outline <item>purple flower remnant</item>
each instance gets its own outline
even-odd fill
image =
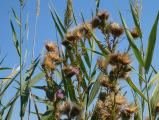
[[[79,74],[79,68],[77,67],[71,67],[71,72],[75,74]]]
[[[56,99],[64,99],[64,95],[61,89],[60,89],[56,91],[55,95]]]

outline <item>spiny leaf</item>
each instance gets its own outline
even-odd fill
[[[139,94],[143,99],[147,101],[146,97],[144,95],[135,85],[132,81],[131,78],[128,77],[126,80],[126,81],[134,91],[135,92]]]
[[[121,20],[122,20],[122,23],[124,27],[126,34],[127,37],[129,42],[130,46],[132,49],[137,59],[141,66],[144,66],[144,62],[142,58],[141,54],[139,50],[135,44],[133,40],[133,38],[128,29],[127,28],[126,23],[120,12],[119,12]]]
[[[156,42],[157,30],[158,23],[159,19],[159,11],[156,18],[156,19],[153,26],[150,34],[149,37],[147,51],[146,51],[145,66],[146,72],[148,72],[151,65],[152,57],[153,59],[153,54]]]
[[[17,38],[17,37],[13,24],[11,20],[10,19],[10,24],[12,29],[13,39],[14,44],[16,49],[19,56],[21,56],[19,44],[19,42]]]

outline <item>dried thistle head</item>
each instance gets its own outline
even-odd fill
[[[76,74],[78,75],[79,73],[79,68],[78,67],[70,66],[64,66],[62,70],[63,70],[63,71],[67,76],[71,77]]]
[[[42,67],[45,69],[53,71],[56,69],[56,66],[49,57],[45,56],[44,60],[42,64]]]
[[[93,29],[97,28],[99,26],[101,22],[101,21],[97,16],[93,18],[90,23],[91,24]]]
[[[109,18],[109,13],[106,11],[100,11],[100,13],[99,11],[97,15],[101,21],[106,20]]]
[[[79,28],[80,32],[81,30],[83,34],[86,38],[90,39],[92,36],[91,30],[92,31],[93,30],[92,25],[88,22],[86,23],[85,23]]]
[[[114,22],[109,24],[109,29],[112,35],[116,37],[119,37],[121,34],[122,36],[122,34],[124,31],[123,27],[121,26],[117,23]]]
[[[158,112],[159,112],[159,101],[156,106],[156,107],[155,111]]]
[[[135,105],[128,105],[125,109],[126,112],[130,114],[135,113],[138,111],[138,106],[134,104]]]
[[[139,30],[138,32],[137,28],[135,28],[129,32],[131,33],[131,34],[134,39],[138,38],[140,35],[139,34]]]
[[[108,61],[105,61],[107,60],[103,58],[99,58],[98,60],[97,58],[97,67],[98,65],[99,69],[104,70],[106,70],[107,64],[108,66]]]
[[[117,78],[127,79],[129,76],[129,74],[131,70],[131,68],[129,68],[129,66],[125,66],[124,64],[124,66],[122,65],[120,66],[116,66],[111,72],[110,70],[109,76],[110,80],[119,79]],[[128,67],[127,69],[123,68],[125,67]]]
[[[49,52],[56,52],[57,48],[57,45],[55,43],[51,42],[47,42],[45,45],[46,50]]]
[[[74,32],[67,32],[65,36],[65,40],[67,40],[71,42],[75,42],[77,39],[78,41],[77,37],[72,33]]]
[[[116,65],[120,64],[124,65],[128,65],[132,62],[131,61],[130,57],[128,53],[116,53],[114,54],[110,54],[109,57],[109,63],[112,65]]]
[[[46,53],[46,57],[50,59],[50,60],[54,62],[60,63],[64,60],[61,58],[60,58],[58,54],[53,52],[49,52],[51,53]]]
[[[100,85],[107,88],[112,89],[114,88],[114,85],[113,84],[109,82],[109,78],[107,76],[103,76],[100,80]]]
[[[118,94],[114,96],[114,94],[111,94],[111,98],[113,102],[115,99],[115,103],[118,105],[122,105],[126,104],[127,101],[126,100],[124,96]],[[114,99],[114,97],[115,97],[115,98]]]
[[[111,119],[113,107],[114,103],[111,98],[110,94],[109,93],[106,97],[105,101],[99,100],[97,102],[95,109],[95,114],[97,114],[98,118],[99,119],[106,120],[107,119]],[[116,106],[115,109],[115,113],[116,113],[114,117],[117,119],[118,119],[120,114],[119,107],[120,106]]]
[[[70,101],[67,101],[65,102],[61,105],[59,105],[58,110],[62,113],[60,114],[64,114],[68,116],[68,118],[73,118],[77,116],[81,113],[81,111],[80,107],[76,104]]]

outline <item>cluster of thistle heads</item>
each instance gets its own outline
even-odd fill
[[[83,24],[79,25],[74,29],[68,32],[67,33],[65,37],[65,40],[63,40],[62,44],[66,46],[67,47],[69,47],[69,45],[72,45],[83,38],[91,39],[92,35],[92,31],[97,28],[101,30],[103,34],[108,34],[106,35],[111,34],[114,38],[119,37],[123,34],[124,30],[123,26],[122,26],[115,22],[110,22],[108,21],[109,15],[110,14],[106,11],[100,11],[102,12],[98,12],[96,16],[90,21],[84,22]],[[135,39],[139,37],[139,31],[135,28],[131,30],[129,30],[133,38]]]
[[[98,118],[103,120],[112,118],[112,113],[114,119],[118,119],[122,117],[129,118],[136,112],[137,112],[138,108],[135,104],[128,103],[124,95],[121,94],[121,90],[119,86],[119,79],[127,79],[131,70],[130,66],[131,62],[130,56],[128,52],[120,53],[115,51],[113,47],[116,42],[114,41],[122,35],[124,31],[123,27],[117,23],[108,21],[109,15],[108,11],[104,11],[98,13],[92,20],[79,25],[74,29],[67,32],[62,43],[66,48],[74,47],[79,40],[86,39],[90,40],[92,37],[92,33],[95,28],[99,29],[108,39],[106,43],[110,52],[107,58],[101,58],[97,60],[97,65],[98,67],[104,75],[100,80],[100,84],[102,88],[99,98],[92,114],[92,116],[98,115],[100,117]],[[46,79],[52,78],[52,73],[56,70],[57,66],[62,63],[62,73],[66,76],[64,77],[70,78],[75,75],[77,79],[79,88],[83,79],[80,71],[80,67],[73,64],[68,65],[65,58],[61,58],[59,55],[56,44],[51,42],[47,42],[45,46],[47,51],[45,54],[44,60],[42,64],[42,68],[43,68],[46,74]],[[57,119],[60,119],[61,115],[65,114],[69,120],[78,116],[82,113],[82,108],[76,104],[70,101],[64,100],[64,93],[62,92],[59,93],[57,88],[57,90],[54,98],[59,98],[58,101],[54,100],[56,104],[55,106],[55,111]],[[136,28],[130,31],[131,35],[135,38],[139,37],[139,33]],[[110,43],[109,38],[110,34],[114,38],[113,43]],[[59,99],[63,100],[63,103],[59,102]],[[54,86],[54,83],[51,84]]]

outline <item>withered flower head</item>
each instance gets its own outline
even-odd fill
[[[75,30],[74,28],[73,34],[76,38],[77,40],[82,39],[83,35],[83,34],[80,28],[82,26],[78,26]]]
[[[128,65],[132,62],[131,61],[130,57],[128,53],[118,53],[114,54],[110,54],[109,57],[109,63],[112,65],[118,65],[119,64]]]
[[[46,50],[49,52],[55,52],[57,48],[56,44],[52,42],[47,42],[45,45]]]
[[[71,77],[76,74],[78,75],[79,73],[79,68],[78,67],[68,66],[64,66],[63,69],[62,69],[67,76]]]
[[[59,57],[57,53],[51,52],[52,53],[48,53],[47,52],[46,57],[48,57],[51,61],[59,63],[63,61],[63,59]]]
[[[95,17],[94,17],[90,23],[91,24],[93,29],[98,27],[100,25],[101,21],[97,16]]]
[[[74,42],[78,39],[77,38],[73,33],[74,32],[67,32],[65,38],[65,40],[72,41],[70,42]]]
[[[97,66],[101,69],[105,70],[108,64],[108,62],[103,58],[99,58],[97,61]]]
[[[56,91],[55,95],[56,99],[64,99],[64,94],[62,90],[60,89]]]
[[[136,113],[138,110],[138,106],[136,105],[130,105],[126,107],[125,110],[126,112],[132,114],[132,113]]]
[[[115,95],[115,103],[119,105],[127,104],[125,103],[127,102],[124,96],[120,95]],[[114,100],[114,94],[111,94],[111,98],[113,102]]]
[[[131,34],[134,39],[138,38],[139,36],[139,30],[138,32],[137,28],[135,28],[129,32],[131,33]]]
[[[51,70],[51,71],[55,70],[56,66],[57,65],[53,64],[52,60],[48,57],[46,56],[44,59],[42,66],[43,67],[46,69]]]
[[[116,36],[114,37],[119,37],[121,34],[122,36],[122,34],[124,30],[122,26],[121,26],[117,23],[114,22],[109,24],[109,29],[112,35]]]
[[[159,101],[156,106],[156,112],[159,112]]]
[[[109,74],[110,80],[115,80],[113,79],[121,78],[125,79],[129,77],[129,72],[130,74],[131,69],[124,69],[123,66],[117,66],[119,67],[115,67],[112,71],[111,70]],[[126,67],[128,67],[127,65]],[[124,64],[124,66],[125,66],[125,65]]]
[[[74,118],[74,117],[79,115],[81,111],[80,107],[78,106],[74,103],[70,101],[67,101],[65,102],[61,105],[58,107],[59,111],[63,114],[65,114],[69,117],[67,118]]]
[[[92,37],[92,33],[91,32],[93,29],[91,24],[87,22],[88,23],[85,23],[79,28],[80,32],[81,30],[83,34],[86,38],[90,39]]]
[[[106,11],[102,11],[98,13],[97,16],[98,16],[100,20],[107,20],[109,16],[109,13]]]
[[[113,89],[113,84],[109,82],[108,77],[107,76],[103,76],[100,80],[100,85],[107,88]]]

